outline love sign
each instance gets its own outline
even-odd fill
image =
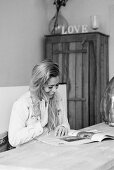
[[[74,25],[75,26],[70,25],[70,27],[69,25],[67,29],[64,28],[64,26],[62,26],[62,34],[68,34],[78,33],[82,32],[80,33],[88,32],[88,25],[76,25],[78,26]]]

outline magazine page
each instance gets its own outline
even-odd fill
[[[48,134],[41,136],[35,138],[34,140],[36,140],[40,142],[42,142],[46,144],[57,146],[66,146],[70,145],[69,146],[73,145],[77,146],[76,145],[84,144],[92,142],[90,139],[83,139],[82,141],[82,138],[74,136],[69,136],[61,137],[57,137],[53,134]],[[71,139],[67,141],[67,140],[64,140],[65,137],[67,139],[69,137],[73,139],[72,140]],[[74,139],[72,138],[75,138],[76,139]],[[71,140],[72,142],[70,142]]]
[[[87,139],[85,140],[89,139],[89,142],[93,142],[91,140],[92,136],[96,133],[91,131],[90,132],[88,131],[76,131],[76,132],[72,134],[72,137],[70,132],[68,135],[68,136],[62,137],[61,139],[68,142],[72,142],[82,140],[84,140]],[[70,134],[71,135],[69,135],[69,134]]]
[[[105,139],[114,139],[114,136],[109,135],[102,133],[96,133],[98,134],[94,134],[91,138],[92,141],[99,141],[100,142],[104,140]]]
[[[84,132],[93,132],[95,134],[101,132],[97,130],[96,129],[87,131],[80,130],[76,130],[72,129],[68,132],[68,136],[76,136],[80,134],[81,131],[81,133]]]
[[[68,133],[68,136],[77,136],[77,134],[81,131],[79,130],[70,129]]]
[[[54,136],[55,137],[45,136],[44,138],[44,136],[36,139],[39,141],[50,145],[59,146],[69,146],[73,145],[71,146],[75,145],[74,146],[78,145],[85,144],[92,142],[90,139],[86,139],[80,140],[82,139],[78,140],[80,139],[77,140],[76,139],[74,140],[70,140],[72,139],[68,140],[65,139],[64,141],[64,137],[62,137],[58,138]]]
[[[86,131],[72,130],[70,131],[68,135],[70,136],[68,137],[64,137],[64,140],[69,141],[69,142],[72,141],[84,139],[89,139],[94,142],[96,141],[100,142],[105,139],[114,139],[114,136],[112,136],[108,134],[102,133],[102,132],[95,129],[96,130]]]
[[[40,142],[41,142],[52,145],[59,146],[66,146],[70,145],[68,146],[74,145],[74,146],[82,144],[86,144],[94,142],[100,142],[105,139],[114,139],[114,136],[107,135],[101,132],[94,129],[95,130],[87,131],[71,130],[69,132],[67,136],[60,137],[56,137],[54,134],[54,133],[42,135],[34,139],[37,140]]]

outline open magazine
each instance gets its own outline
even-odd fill
[[[114,136],[100,132],[96,130],[90,131],[81,131],[71,130],[68,135],[68,136],[63,137],[60,139],[68,142],[71,142],[80,140],[89,139],[88,142],[98,142],[96,141],[100,142],[107,139],[114,139]]]
[[[38,137],[35,139],[37,140],[44,143],[52,145],[61,146],[74,145],[87,144],[93,142],[100,142],[106,139],[114,139],[114,136],[109,134],[106,134],[94,129],[95,130],[88,131],[70,130],[67,136],[61,137],[55,137],[57,136],[50,134],[52,135],[46,135]]]

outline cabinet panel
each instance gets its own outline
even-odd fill
[[[71,128],[78,129],[101,122],[101,117],[99,113],[99,109],[101,97],[109,79],[108,53],[108,36],[98,32],[93,33],[83,33],[79,34],[61,35],[55,35],[45,36],[45,58],[52,58],[52,60],[58,63],[60,68],[61,73],[60,80],[61,83],[67,83],[67,91],[68,109],[67,107],[68,113],[68,117]]]

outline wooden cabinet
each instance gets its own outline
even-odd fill
[[[89,33],[72,34],[60,35],[45,35],[45,58],[50,58],[59,64],[61,73],[60,80],[61,83],[67,83],[67,89],[68,111],[68,117],[71,128],[78,129],[92,125],[101,122],[101,117],[99,111],[101,97],[106,86],[109,80],[109,68],[108,45],[108,40],[109,36],[98,32],[93,32]]]

